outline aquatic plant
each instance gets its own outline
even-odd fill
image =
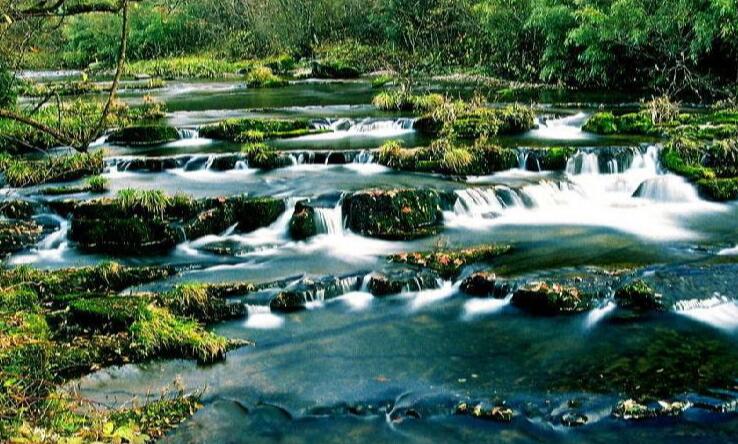
[[[275,75],[272,70],[272,69],[266,66],[255,66],[249,70],[245,77],[245,80],[248,86],[253,87],[271,88],[284,86],[288,84],[288,82]]]

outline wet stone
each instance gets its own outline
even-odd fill
[[[407,292],[419,291],[439,288],[440,276],[434,271],[427,269],[420,270],[408,269],[401,269],[372,273],[368,285],[369,292],[376,296],[385,296]]]

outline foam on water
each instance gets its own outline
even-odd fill
[[[607,317],[610,313],[614,311],[616,307],[615,303],[610,301],[604,305],[593,309],[588,313],[584,323],[586,329],[591,329],[601,321]]]
[[[499,313],[506,307],[510,305],[511,296],[503,299],[489,298],[473,298],[467,301],[464,305],[463,319],[468,320],[478,316]]]
[[[244,324],[245,328],[262,330],[267,329],[276,329],[281,327],[284,323],[284,319],[277,315],[273,314],[268,306],[247,305],[248,317]]]
[[[367,309],[372,303],[375,297],[370,293],[362,291],[356,291],[347,293],[331,300],[332,303],[334,301],[343,303],[349,307],[353,311],[359,311]]]
[[[457,293],[461,282],[454,284],[449,281],[443,281],[439,288],[430,290],[424,290],[419,292],[407,293],[406,295],[411,296],[412,300],[410,306],[413,311],[450,297]]]
[[[581,112],[574,115],[553,119],[548,119],[538,118],[538,128],[532,130],[525,135],[527,136],[542,140],[585,140],[595,138],[592,134],[582,131],[582,127],[584,123],[588,118],[588,114]]]
[[[676,313],[694,320],[700,322],[710,325],[721,330],[734,331],[738,328],[738,304],[735,300],[722,296],[717,295],[707,299],[695,299],[676,302],[674,309]]]
[[[10,258],[9,263],[16,265],[36,263],[40,261],[49,262],[63,262],[65,259],[65,254],[69,249],[69,244],[67,239],[67,235],[69,230],[69,221],[63,217],[53,214],[46,214],[42,217],[47,217],[53,219],[58,228],[39,242],[36,246],[28,252],[23,254],[15,255]]]

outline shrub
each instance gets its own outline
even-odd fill
[[[264,66],[255,66],[250,70],[245,79],[248,86],[253,87],[278,87],[285,86],[288,82],[275,75],[270,67]]]

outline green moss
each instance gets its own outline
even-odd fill
[[[439,210],[440,200],[438,195],[435,191],[427,190],[372,190],[354,193],[343,200],[343,214],[347,221],[348,227],[353,231],[367,236],[385,239],[410,239],[427,236],[435,233],[441,228],[441,215]]]
[[[484,245],[457,250],[447,250],[431,252],[426,252],[404,253],[393,255],[388,258],[389,262],[413,265],[428,268],[436,271],[444,278],[449,279],[458,276],[464,266],[475,263],[485,262],[489,262],[502,255],[511,251],[512,247],[508,245]]]
[[[175,274],[175,270],[170,266],[138,267],[128,267],[112,262],[108,262],[97,266],[52,270],[39,270],[28,266],[0,269],[0,281],[7,285],[24,286],[34,290],[42,300],[48,300],[56,296],[84,293],[95,293],[113,291],[121,291],[132,286],[138,285],[166,278]]]
[[[163,356],[178,356],[197,359],[200,363],[211,363],[223,359],[230,345],[228,340],[205,330],[198,322],[178,319],[166,309],[151,306],[149,310],[148,316],[132,324],[130,328],[134,348],[142,357]]]
[[[0,220],[0,258],[4,258],[6,255],[21,251],[34,245],[41,237],[43,229],[40,225],[33,221],[9,220]]]
[[[206,323],[210,323],[243,317],[247,314],[245,305],[239,303],[229,304],[226,300],[220,286],[211,286],[204,284],[191,283],[179,285],[170,291],[159,295],[158,300],[160,305],[168,308],[173,314]],[[252,290],[254,286],[244,286],[242,295]]]
[[[696,182],[700,195],[710,200],[717,201],[726,201],[738,199],[738,177],[733,178],[705,179],[699,180]]]
[[[309,120],[287,120],[265,119],[230,119],[225,121],[201,127],[200,131],[201,137],[238,142],[250,142],[256,132],[262,133],[258,136],[262,139],[285,137],[295,137],[303,135],[321,132],[322,131],[311,129]]]
[[[162,144],[178,140],[180,136],[176,128],[164,125],[148,125],[144,126],[135,126],[122,128],[114,131],[108,136],[107,141],[114,144],[133,146],[145,146]]]
[[[180,393],[176,396],[147,403],[141,406],[130,408],[125,410],[115,411],[110,414],[109,419],[114,425],[113,430],[119,430],[123,427],[129,427],[133,425],[148,437],[152,439],[157,439],[163,437],[165,433],[195,413],[200,407],[199,396],[186,396]]]
[[[606,135],[614,134],[618,131],[615,116],[609,112],[599,112],[601,113],[596,113],[589,118],[582,128],[585,131],[597,134]]]
[[[137,62],[127,63],[124,68],[124,74],[128,76],[141,74],[145,74],[166,79],[186,79],[190,78],[211,79],[226,78],[230,76],[234,76],[246,64],[229,62],[219,58],[203,56],[189,56],[185,57],[177,57],[162,59],[135,61]]]
[[[269,88],[282,87],[288,84],[287,80],[282,79],[274,74],[272,69],[266,66],[254,66],[248,73],[245,78],[245,80],[248,86],[254,88]]]
[[[553,147],[536,151],[536,158],[540,167],[542,170],[559,171],[565,169],[569,158],[575,154],[577,150],[572,147]]]
[[[535,114],[531,108],[515,104],[509,105],[503,108],[487,108],[481,105],[457,101],[439,105],[433,114],[422,117],[415,123],[415,128],[422,133],[434,135],[444,132],[459,138],[472,140],[480,137],[519,134],[534,128],[535,124]]]
[[[100,331],[112,331],[116,332],[125,330],[132,323],[142,318],[146,315],[147,306],[149,302],[146,298],[133,296],[117,296],[99,295],[97,296],[85,296],[73,299],[68,304],[69,308],[74,319],[77,324]]]

